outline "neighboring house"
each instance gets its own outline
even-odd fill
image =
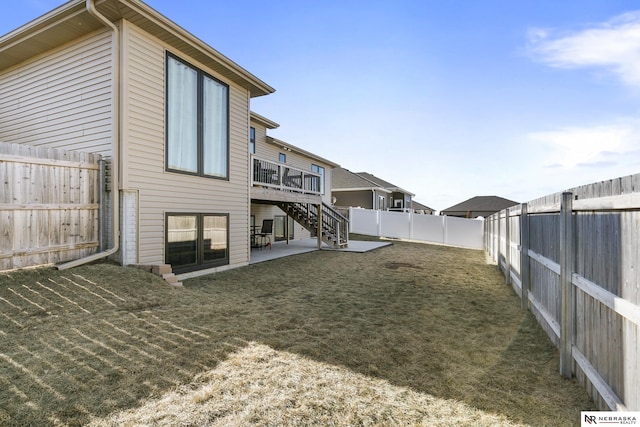
[[[332,187],[332,195],[334,199],[334,205],[341,208],[354,207],[358,207],[376,210],[408,210],[412,209],[412,198],[414,194],[400,188],[391,183],[365,172],[359,172],[355,173],[343,168],[337,168],[333,170]]]
[[[325,221],[329,221],[329,217],[338,215],[331,207],[331,193],[327,190],[331,188],[331,171],[339,165],[293,145],[267,135],[267,130],[278,128],[278,124],[251,111],[249,150],[251,161],[251,207],[250,226],[256,231],[260,229],[264,220],[273,220],[273,241],[309,238],[317,235],[317,223],[312,212],[315,205],[323,204],[326,216]],[[345,226],[343,230],[342,245],[346,244],[347,235]],[[328,237],[332,233],[323,233],[327,243],[334,244]]]
[[[412,208],[414,212],[418,214],[433,215],[435,214],[435,209],[429,207],[418,202],[414,200],[412,200]]]
[[[106,239],[108,249],[89,258],[66,264],[63,268],[108,256],[123,264],[169,264],[179,273],[195,271],[199,274],[247,265],[250,257],[250,211],[253,200],[264,200],[275,204],[275,193],[254,195],[248,143],[250,136],[250,98],[274,93],[273,88],[139,0],[106,0],[97,2],[76,0],[67,3],[0,38],[0,141],[102,154],[108,163],[108,215]],[[297,197],[284,197],[279,202],[322,203],[319,180],[310,179],[317,191]],[[290,193],[280,186],[279,193]]]
[[[373,183],[346,169],[342,168],[337,168],[332,171],[332,185],[331,189],[334,205],[339,208],[358,207],[376,210],[386,210],[389,205],[390,195],[391,191]]]
[[[412,209],[412,198],[416,195],[378,177],[366,172],[357,172],[356,174],[369,181],[391,192],[389,202],[389,210],[404,211],[408,211]]]
[[[517,202],[496,196],[476,196],[465,201],[440,211],[440,215],[443,215],[468,218],[487,217],[500,210],[519,204]]]

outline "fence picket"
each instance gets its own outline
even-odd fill
[[[639,411],[640,404],[640,267],[640,174],[631,176],[574,188],[562,194],[556,193],[521,205],[520,218],[520,264],[510,263],[510,268],[520,275],[521,306],[529,308],[560,350],[561,375],[574,375],[601,409]],[[485,221],[485,242],[497,242],[486,247],[490,259],[495,259],[500,264],[502,252],[500,222],[503,213],[496,213]],[[515,238],[511,232],[505,247]]]
[[[0,143],[0,232],[2,239],[0,246],[0,270],[4,270],[76,259],[94,252],[98,248],[99,195],[98,184],[100,155],[81,153],[16,144]]]

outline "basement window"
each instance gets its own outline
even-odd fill
[[[183,272],[229,264],[228,214],[187,214],[173,213],[166,216],[166,223],[165,262],[171,265],[175,272]]]

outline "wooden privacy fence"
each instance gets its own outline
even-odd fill
[[[55,263],[76,259],[94,253],[99,246],[100,155],[82,153],[14,144],[0,143],[0,270]]]
[[[507,209],[493,215],[485,220],[485,244],[489,255],[505,275],[507,284],[511,284],[521,298],[522,307],[530,310],[560,351],[560,373],[566,377],[576,376],[600,409],[639,411],[640,407],[640,194],[640,174],[580,187]]]

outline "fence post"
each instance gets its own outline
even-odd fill
[[[490,254],[490,249],[488,243],[489,223],[489,218],[488,216],[485,220],[484,225],[484,236],[483,234],[484,240],[483,242],[484,244],[485,253]]]
[[[106,215],[107,210],[105,204],[107,200],[106,193],[106,161],[101,157],[98,163],[99,167],[98,177],[99,183],[98,200],[99,198],[99,211],[98,213],[99,221],[98,225],[99,229],[99,251],[101,252],[105,250],[107,246],[106,242],[107,238],[106,230],[108,227],[104,226],[107,224]]]
[[[414,239],[414,215],[413,211],[409,211],[408,213],[409,221],[409,239]]]
[[[497,213],[497,240],[497,266],[498,270],[501,270],[500,260],[501,246],[501,235],[502,231],[501,222],[501,213],[499,210]]]
[[[348,233],[353,233],[353,207],[349,207],[348,210],[348,215],[349,220],[348,225]]]
[[[496,216],[495,212],[492,216],[491,230],[491,234],[490,238],[491,240],[490,244],[492,249],[491,252],[491,259],[494,260],[496,256],[496,250],[497,250],[495,242],[496,242],[497,225],[496,220]]]
[[[574,256],[573,237],[572,200],[574,195],[569,192],[564,192],[562,198],[560,212],[560,268],[561,290],[561,313],[560,320],[561,324],[560,351],[560,374],[565,377],[572,378],[572,365],[573,323],[572,280],[573,260]]]
[[[520,229],[521,233],[520,238],[520,260],[521,298],[521,308],[528,309],[528,295],[530,278],[529,269],[530,263],[528,254],[529,244],[529,224],[528,207],[527,203],[523,203],[521,208],[520,225]]]
[[[445,216],[442,216],[442,232],[443,230],[442,237],[442,242],[443,244],[447,244],[448,242],[448,230],[447,215],[443,215]]]
[[[506,207],[505,212],[506,217],[505,220],[505,273],[505,282],[507,285],[511,284],[511,248],[510,225],[510,209]]]

